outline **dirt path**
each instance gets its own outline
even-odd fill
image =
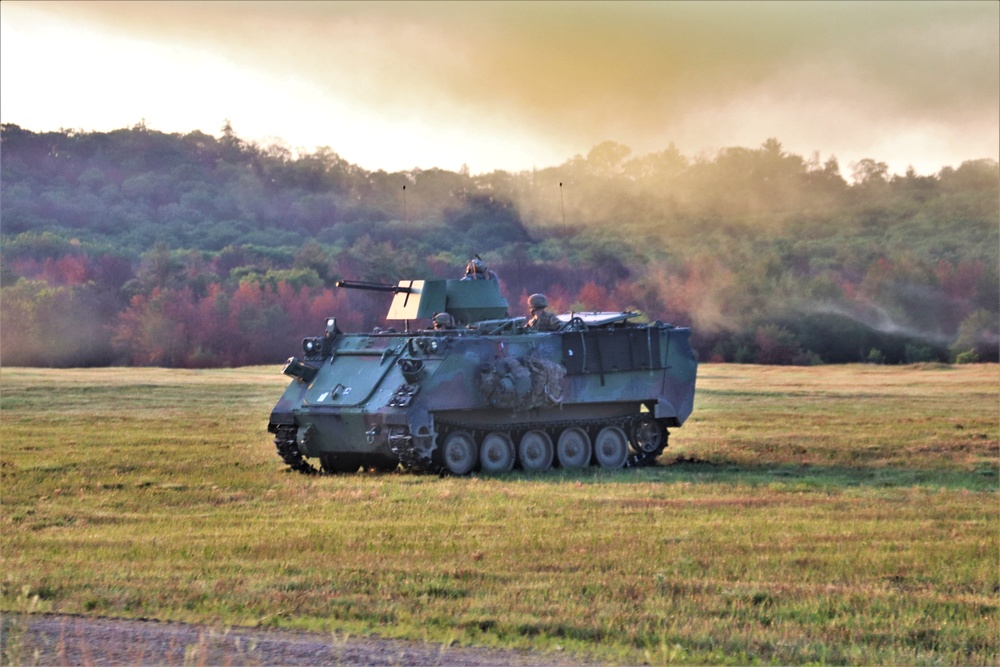
[[[348,638],[296,631],[273,631],[244,628],[213,629],[209,627],[179,623],[91,618],[54,615],[35,615],[28,617],[4,619],[2,663],[6,665],[86,665],[92,667],[115,665],[186,666],[216,665],[238,667],[281,665],[345,665],[428,667],[434,666],[479,667],[502,665],[530,667],[564,667],[585,664],[568,658],[517,651],[456,647],[410,641],[369,638]]]

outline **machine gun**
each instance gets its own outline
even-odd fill
[[[402,293],[408,294],[413,292],[412,286],[396,285],[381,283],[377,283],[358,281],[340,280],[335,283],[335,287],[383,292],[390,292],[395,294]]]

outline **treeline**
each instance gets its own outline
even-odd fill
[[[693,327],[695,348],[704,360],[790,364],[998,360],[1000,170],[993,160],[970,161],[930,176],[889,174],[885,163],[863,159],[845,180],[836,159],[790,155],[773,139],[755,149],[731,148],[691,160],[673,149],[637,157],[626,147],[609,141],[556,167],[528,172],[473,175],[435,169],[393,173],[365,171],[326,149],[299,156],[283,146],[261,146],[241,140],[227,123],[218,138],[203,133],[165,134],[141,125],[108,133],[35,132],[4,124],[0,163],[0,364],[49,366],[129,364],[194,367],[278,362],[294,352],[299,337],[315,334],[325,317],[333,314],[347,331],[385,325],[386,295],[340,290],[332,286],[341,277],[391,283],[401,278],[459,277],[468,259],[478,253],[497,272],[516,315],[530,292],[545,291],[556,311],[638,309],[650,317]]]

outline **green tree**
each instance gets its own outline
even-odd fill
[[[965,354],[965,360],[974,360],[988,362],[995,362],[1000,361],[1000,319],[996,313],[985,310],[977,310],[960,323],[957,337],[950,347],[953,358]]]

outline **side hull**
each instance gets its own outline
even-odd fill
[[[527,424],[564,424],[618,419],[647,412],[666,426],[681,426],[692,411],[697,364],[689,343],[690,331],[659,324],[572,332],[528,333],[493,336],[468,331],[338,335],[330,344],[329,356],[305,359],[306,378],[294,379],[272,412],[269,429],[275,431],[279,425],[296,426],[299,451],[309,457],[338,454],[391,460],[399,443],[411,438],[433,439],[441,430],[458,426],[500,430],[520,428]],[[546,401],[537,399],[539,379],[518,366],[524,359],[543,360],[546,368],[559,368],[559,387],[545,386]],[[484,392],[483,376],[492,371],[497,387],[511,387],[512,402],[504,405]]]

